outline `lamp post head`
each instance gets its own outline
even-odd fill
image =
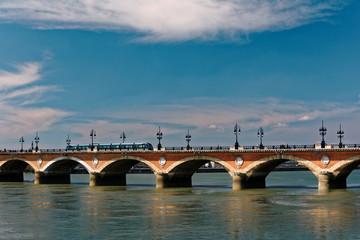
[[[264,148],[262,141],[262,140],[264,133],[263,129],[261,126],[258,130],[257,134],[260,139],[260,141],[259,148],[262,149]]]
[[[324,126],[324,122],[322,119],[322,125],[319,129],[319,131],[321,136],[325,136],[327,132],[326,126],[325,128]]]
[[[21,144],[21,148],[20,151],[22,152],[23,151],[23,147],[24,139],[22,135],[19,140],[20,144]]]
[[[66,140],[66,143],[69,147],[71,143],[71,140],[69,136],[69,133],[68,136]]]
[[[190,150],[190,146],[189,143],[191,140],[191,136],[189,132],[189,128],[186,136],[185,136],[187,143],[187,150]]]
[[[186,136],[185,136],[187,141],[190,141],[191,140],[191,136],[189,132],[189,128],[188,131],[188,132]]]
[[[35,146],[36,153],[37,152],[39,148],[38,149],[38,145],[40,138],[38,136],[38,132],[36,132],[36,135],[34,139],[36,144],[36,148]]]
[[[162,133],[159,125],[159,130],[156,135],[157,135],[157,139],[160,140],[162,139],[163,133]]]
[[[121,138],[124,144],[126,137],[125,132],[122,132],[120,135],[120,140]]]
[[[326,127],[324,127],[324,122],[322,119],[322,125],[319,129],[319,133],[322,137],[321,144],[321,148],[325,148],[326,145],[324,137],[325,136],[327,131]]]
[[[94,147],[93,141],[96,136],[96,132],[92,129],[90,133],[91,141],[91,151],[93,151]]]
[[[92,129],[90,133],[91,138],[92,137],[96,137],[96,132]]]
[[[241,132],[240,126],[236,123],[235,127],[234,128],[234,134],[237,134]]]
[[[235,146],[234,144],[235,149],[238,149],[239,148],[238,137],[238,133],[239,135],[241,131],[240,126],[238,126],[237,122],[234,128],[234,133],[236,137]]]
[[[159,140],[158,146],[158,150],[161,150],[162,146],[161,145],[161,141],[163,134],[161,131],[160,127],[159,125],[159,130],[156,135],[157,135],[157,139]]]
[[[340,139],[339,144],[339,148],[343,148],[344,146],[342,142],[342,138],[344,137],[344,132],[341,128],[341,123],[339,126],[339,130],[337,132],[338,138]]]

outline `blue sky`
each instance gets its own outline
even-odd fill
[[[182,146],[186,144],[185,137],[188,128],[193,138],[191,145],[234,145],[233,128],[236,122],[241,126],[240,145],[255,145],[259,142],[255,131],[261,126],[265,129],[264,144],[311,144],[320,140],[318,129],[323,119],[328,130],[327,143],[337,143],[336,131],[340,122],[345,132],[344,143],[360,143],[359,107],[360,99],[360,1],[317,0],[258,0],[147,0],[97,1],[83,0],[49,1],[45,0],[0,0],[0,123],[2,127],[0,140],[1,148],[19,148],[18,138],[24,136],[27,148],[38,130],[40,138],[40,147],[63,147],[68,133],[74,144],[90,142],[89,135],[91,128],[97,132],[97,143],[119,142],[120,133],[124,131],[129,142],[148,141],[156,145],[156,132],[160,124],[164,135],[163,146]]]

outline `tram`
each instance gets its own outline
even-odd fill
[[[151,143],[145,142],[143,143],[121,143],[101,144],[94,144],[93,148],[99,150],[126,150],[137,150],[141,149],[146,150],[153,150],[153,147]],[[92,148],[91,144],[80,144],[76,145],[69,145],[66,147],[66,151],[76,151],[87,150]]]

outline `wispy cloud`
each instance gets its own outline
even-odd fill
[[[297,27],[308,23],[325,19],[337,11],[343,8],[345,1],[335,0],[253,0],[140,0],[124,0],[120,1],[114,0],[99,1],[87,0],[67,0],[59,1],[37,0],[3,0],[0,4],[0,19],[28,24],[41,29],[74,29],[107,30],[136,32],[141,35],[143,41],[163,42],[184,41],[197,39],[204,40],[213,40],[218,38],[235,39],[254,32],[275,31]]]
[[[18,136],[30,134],[32,135],[35,131],[43,131],[48,130],[56,123],[60,121],[65,117],[70,115],[70,113],[65,111],[46,107],[38,107],[30,106],[37,103],[42,102],[45,96],[59,90],[59,87],[55,86],[49,86],[35,85],[33,84],[41,79],[41,73],[42,65],[39,63],[24,63],[15,66],[16,71],[12,72],[2,70],[0,73],[0,109],[1,113],[0,118],[0,124],[2,127],[2,133],[6,136]]]
[[[147,109],[126,110],[126,119],[118,116],[124,116],[123,112],[102,113],[102,120],[94,120],[90,119],[85,123],[78,123],[69,127],[73,133],[77,133],[83,136],[79,141],[88,141],[89,130],[93,128],[97,130],[100,142],[109,141],[119,141],[119,134],[123,131],[129,134],[129,141],[139,141],[143,140],[154,141],[157,129],[160,124],[166,140],[169,144],[176,144],[184,142],[185,133],[188,128],[198,138],[202,139],[202,144],[212,144],[224,142],[224,138],[231,138],[235,123],[240,124],[242,132],[254,132],[251,136],[245,133],[246,137],[250,143],[256,142],[256,130],[261,126],[266,129],[266,138],[271,139],[277,143],[290,140],[295,143],[314,143],[313,137],[318,135],[317,131],[318,125],[322,119],[336,127],[339,120],[345,124],[359,114],[359,107],[355,104],[346,106],[335,103],[329,103],[289,102],[285,103],[275,99],[264,99],[260,101],[243,100],[242,105],[235,106],[228,104],[203,104],[196,102],[190,105],[179,105],[147,106]],[[314,120],[319,122],[314,125]]]
[[[27,105],[37,103],[44,101],[44,98],[43,98],[46,93],[54,92],[55,91],[59,91],[59,87],[55,86],[34,86],[26,88],[11,91],[11,92],[4,93],[0,95],[0,101],[9,101],[13,103],[15,102],[19,105]]]
[[[1,70],[0,71],[0,89],[2,90],[6,90],[18,87],[18,86],[22,86],[38,81],[40,78],[39,72],[41,69],[41,65],[38,63],[27,63],[23,64],[15,65],[15,67],[17,71],[16,72],[12,72]]]

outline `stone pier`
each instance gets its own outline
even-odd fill
[[[235,173],[232,175],[233,181],[233,190],[237,190],[253,188],[264,188],[266,187],[265,180],[265,176],[248,177],[246,174],[242,173]]]
[[[35,178],[34,183],[37,184],[70,184],[71,182],[70,177],[70,173],[68,172],[35,172]]]
[[[174,175],[171,176],[171,175],[163,173],[156,173],[156,188],[161,189],[161,188],[176,187],[191,187],[192,185],[192,181],[191,176],[183,175],[178,176]]]
[[[331,189],[345,189],[347,186],[346,178],[336,178],[333,173],[329,172],[320,172],[318,176],[318,187],[319,191],[327,191]]]
[[[110,173],[96,173],[92,172],[94,173],[90,173],[90,181],[89,179],[90,186],[126,186],[126,174]]]

